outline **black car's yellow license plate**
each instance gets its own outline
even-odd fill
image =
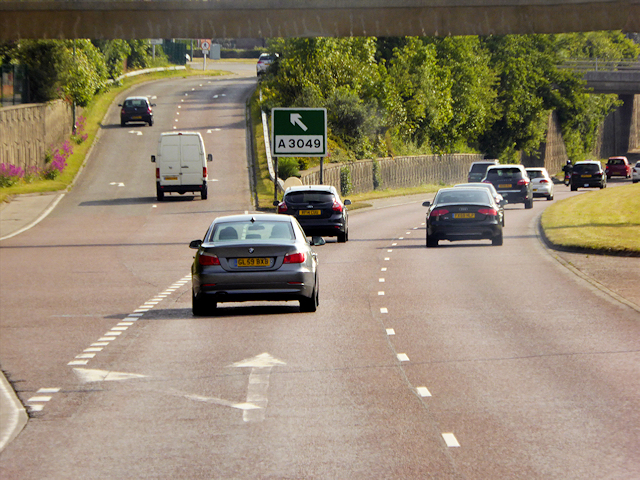
[[[237,258],[237,267],[254,267],[259,266],[261,267],[266,266],[270,266],[270,258],[257,257],[255,258]]]
[[[511,188],[512,186],[512,184],[500,184],[499,183],[498,188]]]
[[[132,116],[131,118],[135,120],[140,119],[142,119],[142,117],[140,116]]]
[[[299,213],[301,215],[320,215],[322,211],[318,210],[300,210]]]
[[[471,219],[475,218],[475,213],[456,213],[452,216],[456,219]]]
[[[580,178],[590,178],[593,176],[589,174],[584,174],[580,176],[582,177]]]

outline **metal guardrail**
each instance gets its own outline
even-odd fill
[[[640,72],[640,61],[612,61],[596,59],[592,60],[574,59],[569,59],[558,67],[582,72],[599,71],[604,71],[611,72],[615,71],[622,72]]]

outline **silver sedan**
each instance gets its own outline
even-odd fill
[[[297,220],[293,216],[270,214],[248,214],[218,217],[213,222],[202,240],[193,240],[189,247],[197,250],[192,267],[192,310],[194,315],[204,315],[216,309],[218,302],[237,302],[259,300],[299,300],[301,311],[315,312],[319,302],[318,265],[317,255],[313,250]],[[323,244],[320,237],[312,244]]]

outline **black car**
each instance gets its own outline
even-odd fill
[[[606,187],[606,174],[599,161],[581,161],[574,164],[571,176],[570,183],[571,191],[575,191],[579,188],[588,188],[593,187],[602,189]]]
[[[146,97],[127,97],[123,104],[118,104],[121,108],[120,116],[121,120],[121,126],[125,126],[129,122],[141,122],[148,123],[151,127],[153,124],[153,115],[152,108],[156,104],[150,104]]]
[[[503,196],[510,204],[517,203],[524,203],[526,209],[533,208],[533,194],[531,181],[527,174],[524,166],[520,165],[496,165],[488,168],[483,182],[485,182],[493,184],[497,192]]]
[[[497,161],[485,161],[473,162],[470,167],[468,174],[468,183],[481,182],[485,176],[488,168],[497,164]]]
[[[292,187],[285,191],[282,202],[274,202],[279,214],[293,215],[299,222],[307,236],[336,236],[339,243],[348,241],[348,214],[346,206],[351,204],[350,200],[341,201],[338,193],[335,187],[328,185],[309,185]]]
[[[464,188],[447,188],[439,190],[432,202],[426,201],[423,206],[429,207],[426,222],[426,244],[428,248],[437,247],[440,240],[454,241],[490,239],[493,245],[503,245],[502,221],[500,209],[494,198],[487,189],[466,187]]]

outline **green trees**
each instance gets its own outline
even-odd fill
[[[530,153],[537,149],[544,137],[549,113],[553,110],[558,112],[570,158],[579,159],[593,148],[597,127],[615,104],[615,98],[587,93],[579,74],[560,67],[566,58],[579,57],[615,59],[637,58],[640,48],[618,31],[581,34],[463,37],[308,39],[277,39],[270,42],[270,51],[281,53],[280,59],[263,82],[263,106],[327,107],[330,142],[340,149],[346,149],[350,158],[417,152],[445,153],[474,150],[505,161],[517,161],[519,151]]]

